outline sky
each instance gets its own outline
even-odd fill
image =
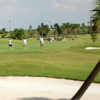
[[[34,29],[35,28],[42,22],[44,22],[46,24],[53,25],[51,24],[57,23],[61,24],[66,22],[75,23],[83,23],[83,22],[87,24],[89,21],[91,14],[90,10],[94,8],[95,6],[95,0],[0,0],[0,29],[3,28],[10,29],[19,28],[23,28],[27,29],[31,23]]]

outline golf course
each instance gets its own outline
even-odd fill
[[[28,46],[24,47],[23,42],[23,40],[12,40],[13,44],[13,47],[11,48],[8,47],[8,44],[9,38],[4,38],[0,39],[0,76],[24,76],[43,77],[49,77],[60,78],[76,80],[85,80],[93,69],[97,63],[100,59],[100,49],[91,50],[87,50],[84,48],[91,47],[100,47],[100,35],[98,35],[96,42],[92,42],[91,37],[89,34],[84,34],[86,35],[77,35],[77,36],[73,41],[70,35],[68,38],[67,36],[66,40],[62,41],[55,41],[51,43],[46,40],[44,45],[41,49],[40,46],[40,44],[38,39],[37,38],[33,38],[27,39],[27,45]],[[100,83],[100,72],[99,72],[94,81],[95,82]]]

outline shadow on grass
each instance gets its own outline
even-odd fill
[[[30,98],[21,98],[17,100],[70,100],[68,99],[63,99],[65,98],[59,99],[53,99],[41,97],[34,97]]]

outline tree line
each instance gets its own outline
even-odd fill
[[[31,38],[35,37],[42,36],[45,38],[52,36],[56,38],[60,38],[59,37],[63,38],[68,36],[69,35],[85,34],[88,34],[89,32],[89,26],[84,24],[85,23],[80,24],[64,23],[61,25],[60,25],[57,23],[53,24],[55,25],[50,25],[50,26],[46,24],[42,23],[40,25],[39,24],[35,30],[34,28],[33,30],[32,25],[29,25],[28,29],[18,28],[14,29],[10,31],[8,31],[4,28],[3,27],[0,31],[0,34],[1,38],[5,38],[9,37],[7,38],[19,39],[19,40],[27,38]]]

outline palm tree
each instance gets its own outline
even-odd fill
[[[93,42],[95,42],[97,37],[96,34],[96,33],[100,33],[100,0],[97,0],[96,4],[96,8],[92,10],[94,12],[92,18],[91,16],[91,21],[90,21],[92,29],[91,34]]]
[[[96,7],[97,8],[93,9],[94,15],[93,13],[92,20],[92,25],[93,23],[92,28],[93,32],[99,33],[100,31],[100,0],[97,0]]]

